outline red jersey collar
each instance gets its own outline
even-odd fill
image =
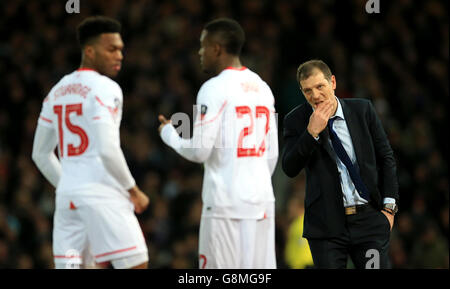
[[[80,68],[75,71],[97,71],[91,68],[86,68],[82,67],[84,68]]]
[[[226,67],[225,70],[233,70],[242,71],[246,69],[248,69],[244,66],[243,66],[240,68],[233,67],[229,66],[230,67]]]

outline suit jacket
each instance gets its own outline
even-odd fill
[[[332,147],[328,142],[329,136],[328,128],[321,132],[319,141],[317,141],[308,133],[307,128],[312,111],[311,105],[305,103],[295,108],[285,117],[283,134],[285,142],[282,155],[282,168],[289,177],[294,177],[304,168],[306,172],[306,184],[304,230],[303,237],[308,238],[329,238],[337,236],[344,230],[345,220],[343,197],[336,161],[336,156]],[[399,198],[395,159],[388,140],[381,123],[370,101],[363,99],[339,99],[353,144],[361,177],[369,192],[372,204],[381,210],[383,197]]]

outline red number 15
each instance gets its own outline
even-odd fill
[[[65,106],[65,110],[64,119],[63,118],[63,105],[55,105],[53,108],[55,114],[57,114],[58,120],[59,147],[60,155],[62,158],[64,154],[64,144],[63,125],[63,121],[67,128],[73,133],[79,136],[81,141],[79,147],[74,147],[73,144],[68,144],[67,149],[67,156],[75,156],[83,154],[87,148],[89,143],[88,137],[86,133],[82,128],[71,123],[70,118],[70,113],[74,112],[78,115],[82,115],[82,103],[76,104],[70,104]]]

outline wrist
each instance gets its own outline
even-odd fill
[[[311,132],[308,128],[308,132],[313,138],[317,139],[319,135],[318,133]]]
[[[135,186],[128,190],[128,191],[130,194],[131,195],[136,195],[138,193],[139,189],[136,185]]]
[[[389,209],[383,208],[382,211],[384,211],[393,216],[395,215],[393,211]]]
[[[394,216],[397,212],[398,210],[398,206],[394,203],[388,203],[384,204],[384,205],[382,209],[383,210],[388,213]]]

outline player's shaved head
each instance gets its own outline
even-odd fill
[[[77,36],[79,43],[82,48],[93,40],[97,39],[101,34],[106,33],[121,33],[121,24],[117,21],[111,18],[106,17],[102,16],[93,16],[87,18],[80,23],[77,28]]]
[[[225,47],[226,52],[232,55],[240,56],[241,51],[242,47],[245,41],[245,34],[242,28],[238,22],[232,19],[226,18],[220,18],[210,22],[206,24],[204,28],[208,33],[208,37],[210,41],[214,41]]]

